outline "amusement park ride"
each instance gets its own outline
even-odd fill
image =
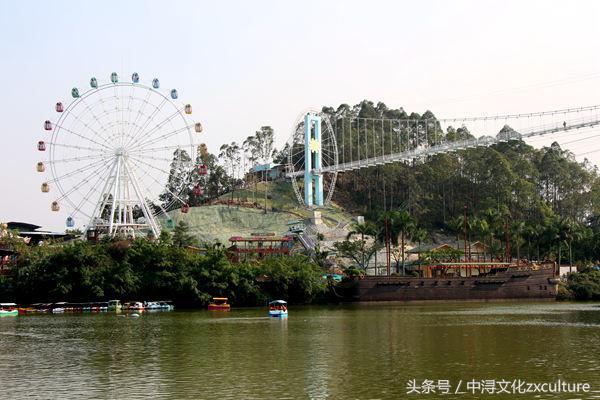
[[[46,120],[42,126],[51,138],[38,141],[36,149],[48,155],[47,159],[37,163],[37,172],[49,172],[51,176],[40,185],[42,193],[56,193],[50,209],[58,213],[64,205],[69,213],[66,222],[68,228],[74,227],[76,218],[87,219],[86,232],[93,237],[104,234],[135,237],[140,234],[151,234],[158,238],[160,231],[159,215],[168,215],[166,211],[178,208],[185,214],[189,209],[188,196],[202,196],[202,176],[207,174],[207,168],[198,157],[204,146],[198,146],[198,156],[196,150],[196,138],[202,131],[201,123],[188,120],[192,112],[191,104],[178,104],[178,91],[172,88],[166,96],[159,91],[160,83],[155,77],[149,85],[141,84],[139,73],[133,73],[130,82],[121,82],[117,74],[112,72],[109,83],[103,84],[91,77],[88,90],[82,91],[75,87],[71,90],[72,102],[67,105],[57,101],[54,109],[58,116],[57,121]]]
[[[180,94],[173,88],[165,95],[159,91],[160,83],[155,77],[149,85],[141,84],[139,74],[133,73],[129,82],[121,82],[117,74],[112,72],[109,83],[100,84],[96,78],[91,78],[88,90],[82,92],[76,87],[71,90],[72,102],[67,105],[57,101],[54,109],[58,115],[56,122],[47,119],[42,126],[51,138],[37,141],[37,149],[48,155],[47,160],[37,162],[37,172],[50,172],[51,177],[40,185],[43,193],[58,193],[51,203],[51,211],[59,212],[63,206],[69,213],[66,219],[66,227],[73,228],[77,217],[88,221],[85,230],[91,237],[120,235],[134,237],[140,234],[160,235],[160,215],[170,228],[173,223],[167,212],[179,208],[183,214],[189,211],[188,198],[204,196],[203,186],[208,170],[202,160],[207,151],[205,144],[197,145],[197,137],[202,131],[202,123],[190,121],[192,105],[176,102]],[[299,204],[308,208],[328,207],[332,199],[338,173],[392,163],[426,159],[433,155],[477,147],[485,147],[512,140],[535,140],[539,137],[583,132],[600,124],[600,105],[543,112],[481,117],[442,119],[424,117],[409,119],[362,118],[350,112],[328,113],[311,110],[302,113],[293,126],[289,147],[286,177],[290,179]],[[453,126],[465,129],[468,122],[470,134],[454,141],[444,134]],[[482,124],[482,129],[472,129],[475,124]]]

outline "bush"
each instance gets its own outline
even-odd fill
[[[132,300],[173,300],[178,306],[193,307],[206,305],[213,296],[227,296],[235,306],[264,304],[267,300],[277,298],[285,299],[292,303],[309,303],[325,293],[326,286],[322,279],[322,269],[305,256],[274,257],[243,264],[232,264],[227,258],[223,246],[206,245],[206,254],[194,253],[176,244],[138,239],[132,242],[106,240],[96,244],[79,241],[60,246],[44,246],[28,248],[22,253],[15,277],[0,279],[0,294],[6,297],[14,292],[19,303],[70,301],[96,301],[113,299]],[[265,277],[264,282],[258,282],[257,277]]]
[[[355,266],[351,266],[344,269],[344,275],[348,276],[349,277],[358,277],[364,275],[364,273],[362,270]]]
[[[575,298],[573,294],[567,285],[561,281],[558,285],[557,294],[557,300],[563,301],[567,300],[571,300]]]
[[[295,255],[287,257],[273,257],[264,259],[257,267],[259,274],[268,277],[263,287],[265,295],[270,299],[286,299],[291,303],[309,303],[313,301],[318,297],[326,292],[326,282],[322,279],[323,272],[320,266],[315,263],[305,256],[301,255]]]
[[[568,289],[576,300],[600,300],[600,271],[588,269],[582,272],[574,273],[569,276],[568,283]]]

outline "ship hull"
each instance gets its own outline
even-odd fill
[[[400,276],[368,276],[343,282],[331,287],[333,293],[340,301],[416,301],[439,300],[534,300],[555,300],[557,291],[557,280],[552,269],[526,270],[509,270],[485,276],[424,278]]]

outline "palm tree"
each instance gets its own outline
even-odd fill
[[[411,240],[414,242],[418,243],[419,248],[421,246],[422,242],[426,240],[428,236],[428,232],[425,229],[421,228],[418,228],[414,229],[411,236]]]
[[[451,231],[455,232],[457,241],[457,243],[460,242],[460,237],[464,230],[464,222],[463,217],[462,215],[455,218],[448,223],[448,226]]]
[[[415,222],[413,218],[407,210],[396,211],[391,212],[389,218],[390,223],[391,237],[395,242],[396,246],[398,243],[398,235],[400,236],[401,254],[403,275],[405,275],[405,242],[406,238],[415,227]]]
[[[565,222],[565,241],[567,242],[569,250],[569,273],[572,274],[572,246],[573,240],[579,240],[584,236],[579,226],[574,221],[567,219]]]
[[[489,243],[490,253],[497,257],[501,252],[501,241],[497,246],[494,242],[497,235],[501,237],[504,229],[504,210],[498,211],[492,208],[488,208],[484,213],[484,217],[488,225],[488,229]]]
[[[570,228],[568,219],[556,217],[552,221],[553,235],[553,239],[558,241],[558,267],[560,272],[560,268],[562,257],[562,243],[566,241]]]
[[[351,229],[348,233],[346,239],[349,240],[352,236],[359,235],[361,236],[361,240],[364,240],[364,237],[372,235],[376,232],[376,228],[373,223],[366,221],[368,222],[361,223],[355,222],[351,225]]]
[[[523,235],[524,239],[527,243],[527,256],[528,260],[532,260],[531,253],[531,245],[532,241],[536,243],[539,241],[540,231],[542,229],[529,223],[526,223],[524,228]],[[539,254],[538,257],[539,260]],[[539,245],[538,248],[539,250]]]
[[[517,257],[517,266],[520,262],[520,249],[524,242],[524,236],[526,229],[525,223],[521,221],[513,222],[510,227],[511,235],[513,239],[514,243],[516,247]]]
[[[473,225],[477,234],[477,236],[481,238],[484,243],[485,244],[486,244],[485,248],[489,249],[489,247],[486,242],[486,240],[490,234],[490,227],[486,219],[482,218],[476,218],[473,223]],[[490,252],[490,262],[492,257]],[[484,262],[485,260],[485,252],[484,254]]]

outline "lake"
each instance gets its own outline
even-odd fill
[[[75,315],[33,315],[0,318],[0,398],[14,399],[49,398],[71,399],[94,398],[138,399],[285,399],[516,398],[600,398],[600,305],[571,303],[480,303],[456,302],[440,304],[382,304],[291,307],[288,320],[268,319],[266,308],[234,309],[230,312],[186,311],[147,313],[138,318],[114,313]],[[520,395],[499,394],[500,385],[519,380],[537,383],[563,381],[591,385],[589,392],[575,395],[528,392]]]

